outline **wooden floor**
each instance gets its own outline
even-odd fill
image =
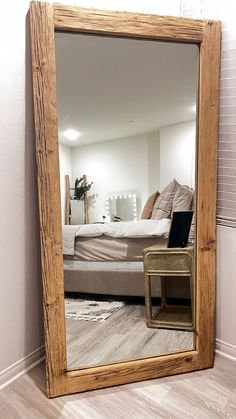
[[[110,318],[103,322],[82,321],[67,319],[66,324],[67,346],[67,355],[68,369],[81,368],[79,367],[123,361],[130,359],[161,355],[169,353],[174,353],[194,349],[194,333],[180,330],[156,329],[146,327],[145,304],[128,303],[128,304],[111,316]]]
[[[195,419],[231,419],[236,418],[236,362],[217,357],[213,369],[137,383],[79,394],[71,395],[50,400],[45,397],[45,379],[44,368],[42,364],[4,389],[0,393],[0,419],[113,419],[156,419],[160,418]]]

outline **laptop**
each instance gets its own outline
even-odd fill
[[[169,248],[180,247],[182,248],[187,246],[190,229],[193,215],[193,211],[179,211],[173,213],[172,221],[169,234],[168,243],[167,247]]]

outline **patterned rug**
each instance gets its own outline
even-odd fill
[[[126,305],[127,301],[123,301],[101,300],[92,300],[77,298],[78,299],[72,298],[65,298],[65,315],[66,319],[70,319],[82,321],[95,321],[102,322],[106,320],[119,310]]]

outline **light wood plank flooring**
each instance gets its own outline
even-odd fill
[[[185,331],[175,330],[147,328],[146,323],[145,308],[144,304],[129,303],[110,317],[110,318],[103,322],[78,321],[69,319],[66,320],[67,348],[67,355],[68,369],[72,369],[99,364],[123,361],[129,359],[147,357],[179,352],[194,349],[194,333]]]
[[[160,418],[193,419],[231,419],[236,418],[236,363],[217,356],[214,368],[208,370],[153,380],[84,393],[66,396],[50,400],[45,397],[45,381],[44,366],[40,365],[30,372],[16,381],[0,392],[0,419],[113,419],[156,419]]]

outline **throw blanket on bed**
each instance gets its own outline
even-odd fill
[[[127,222],[118,222],[99,224],[71,225],[63,225],[63,255],[74,255],[74,249],[75,239],[77,236],[88,237],[98,237],[104,235],[111,237],[118,238],[127,237],[132,238],[161,237],[167,237],[170,228],[171,220],[169,219],[163,219],[159,220],[142,220]]]

